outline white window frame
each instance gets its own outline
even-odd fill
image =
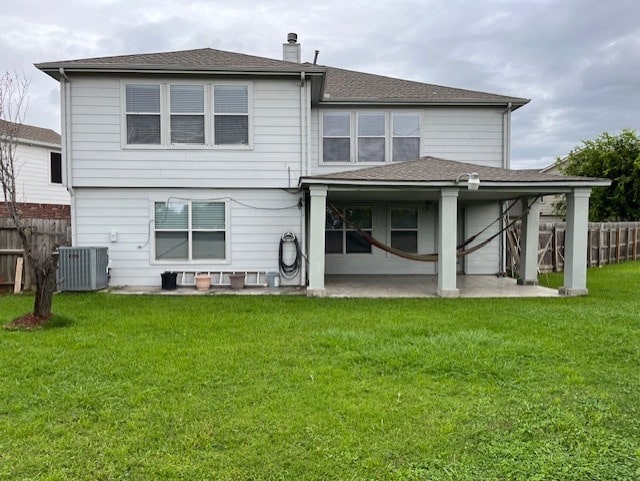
[[[254,85],[253,81],[241,81],[237,80],[204,82],[175,79],[159,81],[130,78],[121,80],[120,90],[121,94],[121,148],[128,150],[228,150],[253,150],[254,142],[254,114],[253,97]],[[248,97],[248,113],[243,115],[248,115],[248,144],[227,144],[215,145],[214,130],[213,94],[215,85],[241,85],[247,87]],[[160,85],[160,144],[127,144],[127,135],[126,84],[137,84]],[[171,143],[170,85],[204,85],[204,104],[205,144],[178,143]]]
[[[359,164],[382,164],[388,162],[389,152],[388,153],[389,146],[389,141],[388,137],[389,131],[389,116],[387,112],[383,111],[358,111],[356,114],[355,131],[356,152],[355,161]],[[383,159],[379,161],[360,161],[360,139],[382,139],[384,143],[383,150]],[[375,136],[373,135],[360,135],[360,118],[369,115],[382,115],[384,124],[383,134]]]
[[[418,158],[421,154],[422,132],[422,116],[420,112],[412,111],[390,111],[389,114],[389,158],[388,156],[390,162],[395,162],[393,156],[394,140],[397,138],[403,139],[410,138],[418,138]],[[418,134],[413,136],[406,136],[394,135],[394,114],[405,115],[418,115]]]
[[[373,255],[373,246],[370,246],[370,252],[347,252],[347,232],[355,232],[355,229],[349,228],[343,220],[341,229],[326,229],[325,225],[325,232],[341,232],[342,246],[341,252],[325,252],[325,255],[346,256],[369,256]],[[357,209],[368,208],[371,212],[371,227],[368,229],[364,228],[361,230],[369,230],[373,236],[373,228],[375,220],[375,206],[371,204],[358,204],[351,203],[343,205],[338,205],[335,207],[344,214],[344,210],[351,208]]]
[[[392,163],[393,149],[393,114],[413,114],[418,116],[419,122],[419,129],[418,142],[419,146],[418,157],[423,156],[423,141],[424,111],[415,109],[388,109],[384,110],[376,109],[360,109],[356,110],[346,109],[327,109],[319,110],[319,138],[318,159],[319,165],[326,166],[344,166],[357,164],[363,166],[374,166]],[[358,115],[368,113],[385,113],[385,161],[378,161],[362,162],[358,161]],[[323,143],[324,135],[324,113],[344,113],[350,115],[350,161],[324,161]],[[329,138],[337,138],[333,136]],[[405,137],[396,136],[400,138]]]
[[[348,165],[352,163],[355,155],[354,136],[354,112],[339,110],[325,110],[319,112],[320,120],[319,159],[320,163],[326,165]],[[348,138],[350,142],[349,153],[349,161],[324,161],[324,138]],[[349,114],[349,136],[324,136],[324,114]]]
[[[392,246],[392,232],[416,232],[416,253],[420,253],[420,243],[421,239],[420,230],[420,223],[421,209],[418,204],[398,204],[392,203],[387,206],[387,228],[388,238],[387,242],[389,246]],[[395,209],[401,209],[404,208],[411,208],[416,210],[416,228],[396,228],[392,227],[392,211]]]
[[[168,141],[171,146],[188,147],[202,147],[207,145],[209,138],[207,112],[207,103],[209,99],[207,84],[191,82],[172,82],[167,84],[166,83],[167,97],[167,135]],[[195,113],[179,112],[175,113],[171,111],[171,86],[203,86],[203,109],[202,113]],[[172,137],[171,120],[173,116],[190,116],[193,115],[201,115],[203,118],[203,143],[196,143],[172,142],[171,137]]]
[[[154,198],[149,200],[149,206],[150,220],[149,224],[150,236],[149,249],[150,259],[150,263],[156,265],[204,265],[208,266],[215,265],[229,265],[231,262],[230,253],[231,255],[230,212],[230,204],[229,199],[219,199],[213,200],[196,198],[187,200],[181,199],[173,199],[163,198]],[[169,203],[172,201],[188,204],[188,225],[187,229],[182,229],[188,232],[188,259],[156,259],[156,231],[183,231],[179,229],[156,229],[155,224],[155,203]],[[225,232],[225,255],[224,259],[193,259],[193,231],[200,232]],[[192,203],[219,203],[224,204],[225,214],[225,225],[224,229],[192,229]]]

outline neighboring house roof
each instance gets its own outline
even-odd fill
[[[0,120],[0,132],[4,132],[15,129],[16,134],[14,136],[18,141],[27,142],[33,142],[61,146],[61,135],[50,129],[43,128],[25,124],[19,124],[2,120]]]
[[[297,63],[207,48],[191,50],[104,57],[41,63],[35,66],[59,81],[62,74],[61,69],[68,73],[77,72],[141,72],[158,73],[170,71],[176,73],[224,73],[301,74],[324,77],[324,83],[315,84],[315,100],[325,103],[339,102],[344,103],[366,102],[445,104],[495,104],[506,105],[511,103],[514,110],[530,101],[524,98],[506,96],[435,85],[307,63]]]
[[[302,183],[355,183],[417,183],[427,183],[437,185],[454,185],[458,177],[471,172],[479,174],[481,185],[492,184],[515,185],[519,184],[554,185],[606,186],[611,182],[607,179],[547,174],[529,170],[513,170],[454,161],[431,157],[423,157],[417,160],[393,163],[386,165],[359,169],[343,172],[311,176],[302,178]],[[467,180],[463,177],[462,182]]]
[[[544,173],[559,173],[561,168],[566,164],[567,160],[566,156],[565,158],[557,160],[557,161],[539,170],[539,172]]]

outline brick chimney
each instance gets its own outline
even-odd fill
[[[301,62],[301,54],[300,45],[297,41],[297,33],[288,33],[287,38],[287,43],[283,43],[283,60],[285,61],[299,63]]]

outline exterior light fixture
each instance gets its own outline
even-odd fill
[[[455,183],[458,185],[462,176],[468,176],[467,184],[468,190],[474,191],[478,190],[480,183],[480,179],[479,174],[474,172],[475,173],[463,173],[457,176]]]

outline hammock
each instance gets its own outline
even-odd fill
[[[331,211],[346,224],[349,228],[353,230],[367,242],[371,245],[391,254],[405,259],[423,262],[437,262],[438,258],[438,253],[422,254],[410,253],[390,246],[380,241],[361,229],[356,225],[345,217],[339,209],[332,204],[328,204]],[[463,257],[477,251],[488,244],[524,217],[528,212],[533,204],[538,200],[539,196],[530,204],[528,204],[522,213],[496,233],[473,247],[464,248],[490,227],[501,219],[502,215],[484,228],[457,246],[457,257]],[[517,198],[503,213],[504,215],[515,206],[518,200]]]

